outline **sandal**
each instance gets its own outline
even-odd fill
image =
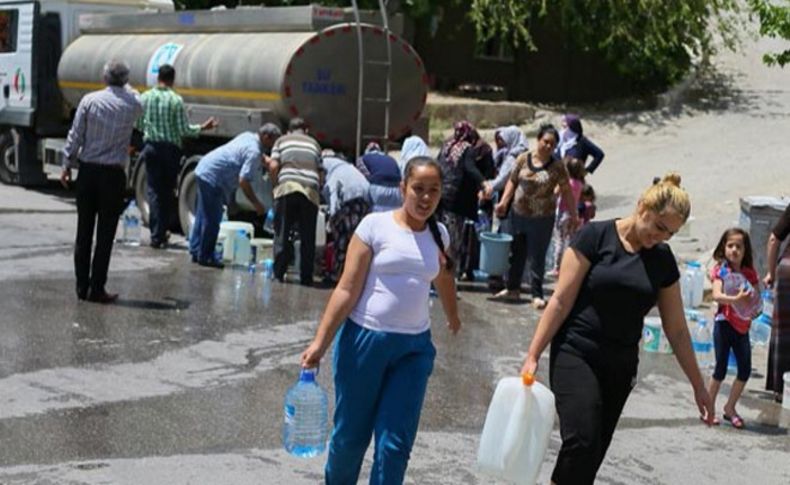
[[[724,420],[730,422],[734,428],[738,429],[742,429],[745,427],[745,423],[741,417],[737,414],[733,414],[732,416],[725,414],[723,416]]]
[[[494,295],[492,299],[496,300],[512,302],[516,302],[520,300],[520,294],[518,291],[514,290],[503,289]]]
[[[547,306],[547,302],[543,298],[537,297],[536,297],[532,299],[532,307],[538,310],[543,310]]]
[[[720,420],[714,416],[711,426],[719,426],[720,424]],[[707,423],[707,422],[704,416],[700,416],[699,418],[702,422]]]

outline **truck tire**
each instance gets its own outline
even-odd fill
[[[137,206],[140,211],[144,226],[149,226],[149,220],[150,208],[148,202],[146,190],[147,180],[145,164],[139,161],[138,162],[133,173],[133,181],[132,185],[134,196]]]
[[[194,166],[182,175],[178,193],[178,207],[179,221],[184,235],[188,238],[195,217],[197,197],[197,178],[194,172]]]
[[[14,139],[10,130],[3,130],[0,134],[0,181],[10,185],[17,184],[19,180],[19,170],[16,157],[16,153]]]

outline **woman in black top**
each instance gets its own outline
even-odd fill
[[[702,417],[709,425],[713,417],[709,398],[692,349],[679,289],[677,264],[670,248],[665,242],[684,224],[691,210],[687,193],[679,187],[680,176],[669,173],[664,179],[647,189],[641,196],[635,213],[623,219],[592,222],[579,231],[564,255],[557,288],[540,320],[521,372],[535,374],[542,351],[551,341],[550,380],[560,421],[562,444],[552,478],[554,484],[592,484],[608,447],[625,402],[636,381],[639,347],[644,317],[657,302],[665,332],[680,365],[693,387],[695,399]]]
[[[790,285],[790,245],[779,258],[781,244],[790,234],[790,204],[783,214],[777,222],[771,233],[767,244],[766,259],[768,267],[764,282],[767,288],[771,288],[776,283],[775,301],[766,375],[766,390],[773,391],[775,400],[781,403],[784,389],[783,373],[790,371],[790,318],[788,318],[788,299],[785,295],[789,295]]]

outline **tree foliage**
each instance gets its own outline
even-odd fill
[[[760,23],[760,34],[769,37],[790,40],[790,0],[785,0],[784,5],[780,5],[775,2],[771,2],[768,0],[749,0],[749,4],[753,12],[758,16]],[[763,61],[769,65],[778,65],[783,67],[790,62],[790,47],[781,52],[772,53],[768,53],[763,56]]]
[[[509,36],[514,46],[525,45],[531,49],[539,49],[530,33],[531,27],[539,23],[559,31],[573,48],[600,54],[623,75],[635,82],[654,85],[670,83],[680,78],[687,70],[694,58],[701,56],[712,49],[712,33],[718,34],[725,46],[732,47],[737,43],[737,20],[735,16],[739,8],[738,0],[554,0],[473,0],[469,16],[482,40],[496,36]]]

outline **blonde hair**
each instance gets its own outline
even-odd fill
[[[685,222],[688,218],[690,213],[691,207],[690,199],[687,192],[680,186],[681,178],[679,174],[675,172],[669,172],[661,179],[645,190],[642,194],[639,200],[643,207],[655,213],[660,214],[670,209],[680,215]]]

